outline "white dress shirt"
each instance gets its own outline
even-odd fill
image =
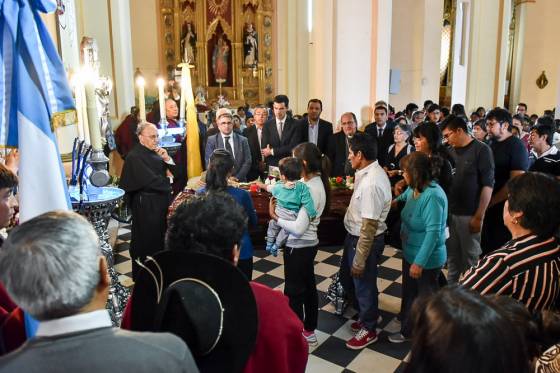
[[[319,121],[314,122],[313,124],[310,120],[308,123],[309,124],[308,133],[309,142],[313,143],[313,144],[317,145],[318,141]]]
[[[82,331],[107,327],[112,327],[111,319],[107,310],[103,309],[86,313],[76,314],[76,315],[40,322],[36,334],[37,337],[47,337],[78,332]]]

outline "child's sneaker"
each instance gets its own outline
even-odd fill
[[[274,244],[274,242],[267,242],[266,245],[265,250],[270,254],[272,254],[272,248]]]
[[[277,257],[278,255],[279,249],[275,243],[273,244],[272,245],[270,251],[269,251],[272,256]]]

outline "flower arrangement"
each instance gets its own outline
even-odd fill
[[[345,178],[340,176],[336,177],[332,177],[329,179],[332,188],[341,189],[353,189],[354,183],[354,178],[350,176],[346,176]]]

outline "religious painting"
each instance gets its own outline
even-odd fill
[[[215,32],[209,41],[208,46],[208,55],[210,69],[209,70],[209,85],[214,86],[222,85],[223,86],[231,86],[232,78],[232,55],[231,42],[223,30],[220,23],[216,28]]]
[[[182,57],[182,61],[194,65],[196,60],[196,46],[197,36],[192,22],[185,22],[182,28],[181,45]]]
[[[244,65],[247,67],[253,67],[257,65],[258,61],[258,42],[257,33],[252,23],[248,23],[245,28],[244,37]]]

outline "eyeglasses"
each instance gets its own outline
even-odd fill
[[[451,131],[451,129],[449,132],[441,134],[443,135],[443,139],[446,140],[448,140],[451,135],[455,133],[455,131]]]
[[[158,139],[159,136],[158,135],[154,135],[148,136],[149,135],[140,134],[140,136],[142,136],[152,140],[154,140]]]

